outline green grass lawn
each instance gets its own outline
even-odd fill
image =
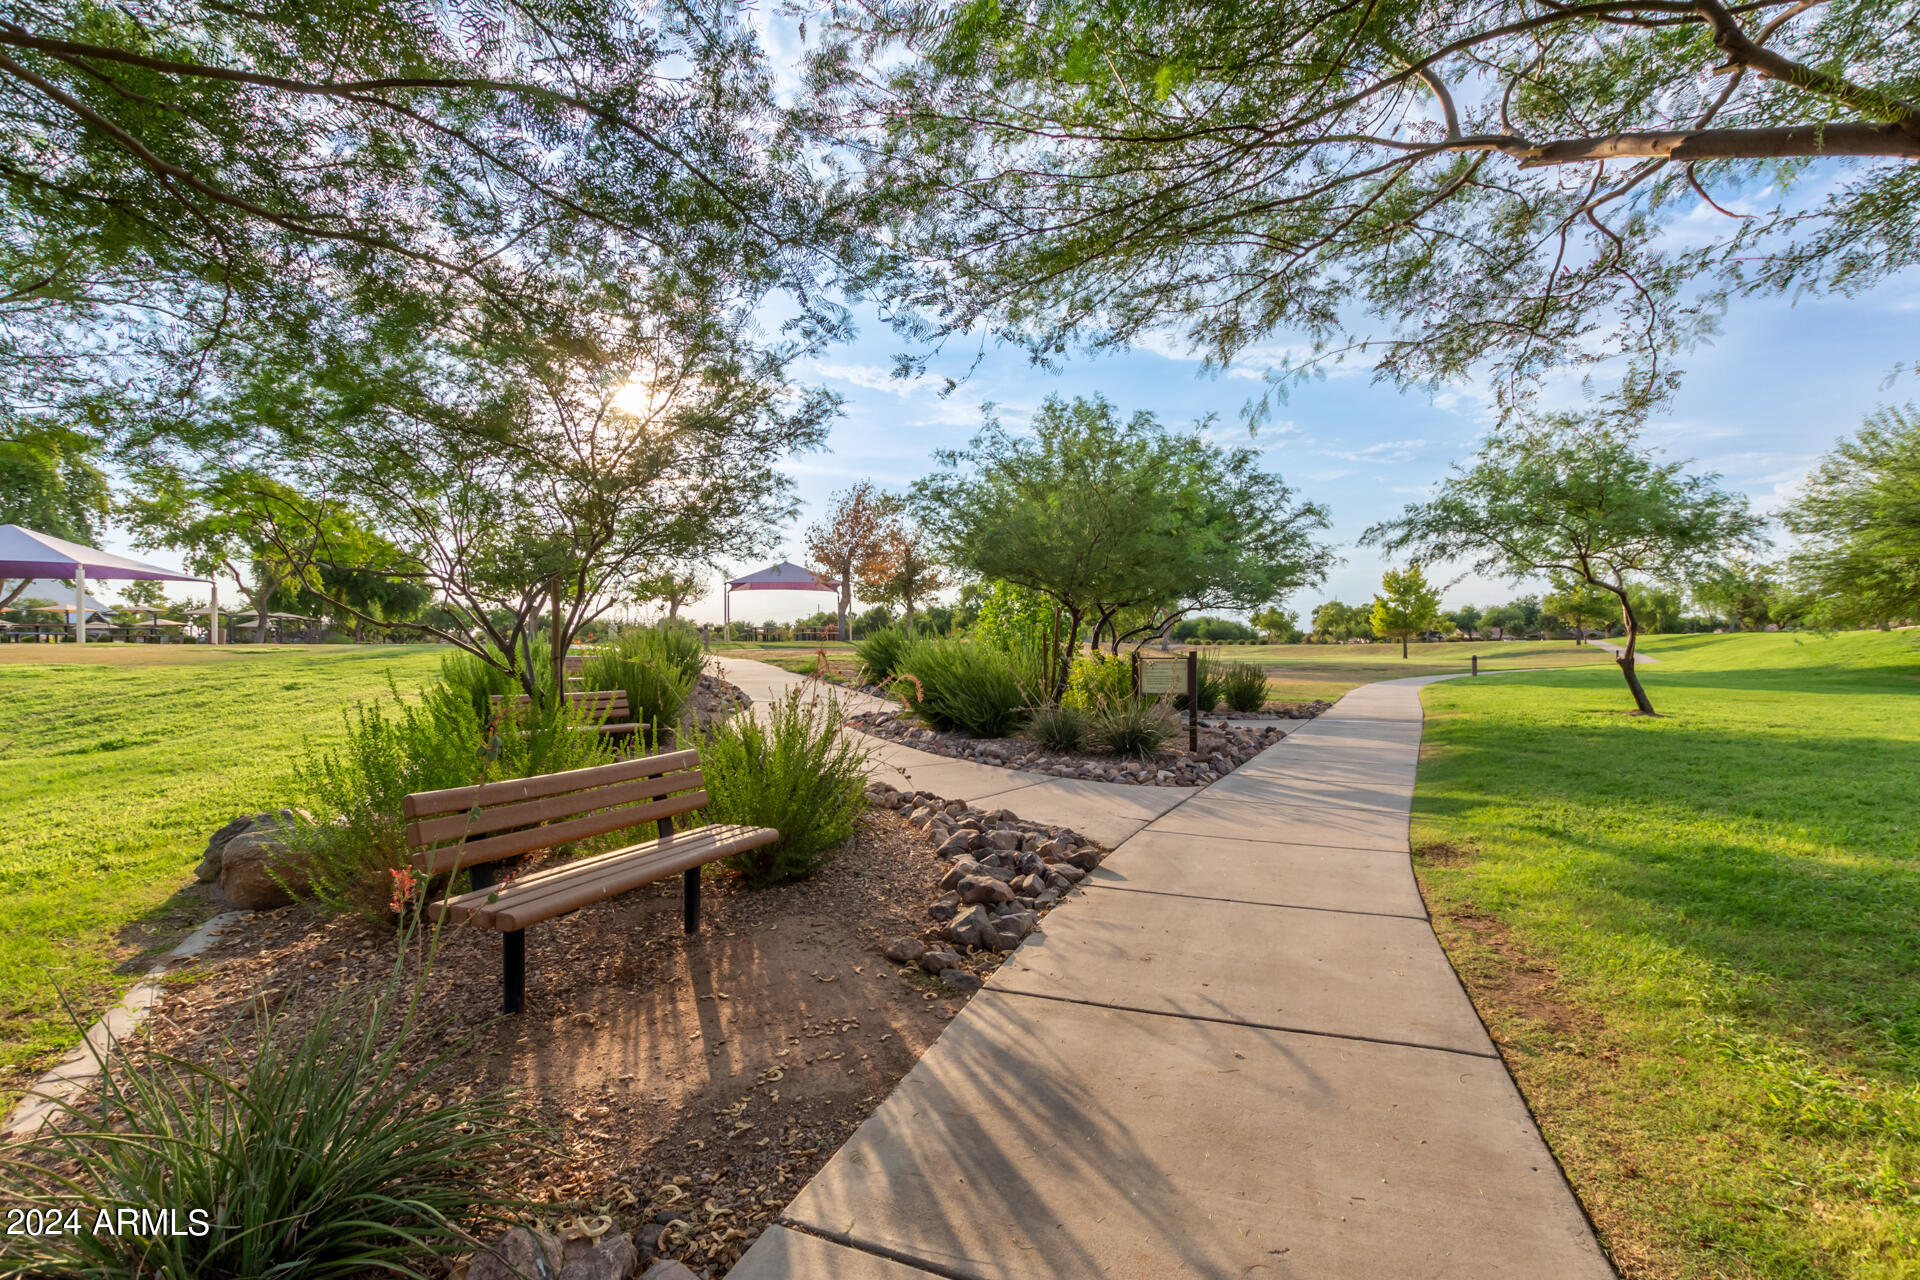
[[[238,647],[97,645],[85,646],[0,645],[0,771],[6,782],[0,789],[0,1099],[10,1100],[40,1066],[74,1042],[74,1029],[61,1004],[62,994],[87,1021],[118,997],[144,956],[165,948],[216,909],[204,895],[184,893],[209,832],[236,814],[288,803],[290,764],[307,742],[337,739],[346,705],[385,692],[388,673],[409,693],[437,668],[443,649],[424,646]]]
[[[847,679],[857,675],[858,663],[856,645],[845,641],[807,641],[725,642],[715,639],[712,650],[714,656],[747,658],[765,662],[795,673],[810,674],[817,669],[819,651],[826,651],[830,671]]]
[[[1617,1263],[1628,1277],[1920,1277],[1920,632],[1654,638],[1642,677],[1663,718],[1639,719],[1614,669],[1510,675],[1431,686],[1413,829],[1417,868],[1440,934]]]
[[[1408,676],[1444,674],[1469,670],[1471,656],[1479,656],[1482,671],[1510,670],[1521,667],[1559,667],[1608,663],[1609,654],[1568,640],[1556,642],[1500,641],[1410,644],[1408,658],[1401,659],[1399,644],[1335,645],[1318,644],[1223,646],[1205,650],[1221,659],[1262,663],[1269,676],[1269,696],[1277,701],[1334,700],[1352,688],[1365,683]]]

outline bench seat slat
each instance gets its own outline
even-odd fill
[[[436,905],[443,920],[462,921],[497,932],[516,931],[732,854],[775,842],[780,834],[772,829],[723,824],[695,829],[545,871],[504,885],[478,890]]]
[[[440,874],[473,865],[580,840],[654,820],[672,817],[706,807],[711,797],[703,789],[644,804],[631,805],[574,819],[458,844],[450,844],[412,854],[415,867],[429,874]]]
[[[476,817],[470,810],[410,823],[405,830],[409,846],[416,850],[445,841],[486,835],[494,832],[556,820],[682,791],[696,790],[704,785],[704,776],[698,769],[643,778],[519,803],[503,804],[481,809]]]
[[[403,815],[409,822],[451,813],[463,813],[475,807],[518,802],[645,777],[692,769],[698,766],[698,752],[689,749],[568,771],[411,794],[403,802]]]

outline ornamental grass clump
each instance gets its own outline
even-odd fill
[[[1176,718],[1163,702],[1130,698],[1117,701],[1103,702],[1087,715],[1089,740],[1096,749],[1116,755],[1144,760],[1156,756],[1175,735],[1179,727]]]
[[[480,1231],[498,1229],[512,1203],[493,1188],[487,1160],[534,1138],[500,1093],[443,1098],[437,1075],[463,1045],[432,1051],[417,1014],[420,978],[409,984],[397,970],[378,993],[348,992],[329,998],[309,1031],[283,1035],[270,1014],[257,1015],[249,1044],[228,1047],[227,1063],[204,1063],[151,1051],[126,1058],[117,1043],[107,1049],[108,1066],[93,1096],[62,1109],[53,1126],[0,1158],[0,1201],[60,1230],[12,1237],[0,1259],[0,1276],[117,1280],[309,1280],[377,1274],[422,1278],[443,1276],[451,1256],[471,1250]],[[131,1210],[148,1226],[127,1231],[121,1216]]]
[[[1042,707],[1033,712],[1028,723],[1027,732],[1045,750],[1056,753],[1075,753],[1085,749],[1089,739],[1089,730],[1085,714],[1073,707]]]
[[[982,738],[1007,737],[1019,727],[1033,698],[1023,689],[1022,672],[1014,656],[995,646],[971,642],[922,638],[914,641],[899,659],[898,674],[913,677],[894,683],[909,710],[936,729]]]
[[[901,657],[912,643],[912,638],[904,628],[890,626],[876,630],[856,645],[860,675],[863,681],[870,684],[879,684],[891,678],[897,671]]]
[[[1255,663],[1243,662],[1226,663],[1221,676],[1222,695],[1227,706],[1232,710],[1244,713],[1257,712],[1264,707],[1267,695],[1267,677],[1263,667]]]
[[[782,834],[779,842],[733,856],[727,863],[755,886],[802,878],[829,862],[833,850],[850,837],[865,806],[865,750],[840,732],[845,716],[838,700],[797,688],[756,716],[738,715],[698,733],[696,742],[710,802],[695,818],[702,823],[732,823],[773,828]]]

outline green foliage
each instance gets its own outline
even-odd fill
[[[1242,662],[1231,662],[1224,665],[1221,677],[1222,698],[1231,710],[1244,713],[1257,712],[1263,708],[1267,699],[1267,677],[1263,667],[1256,663]]]
[[[1032,700],[1021,682],[1021,672],[1013,655],[992,645],[960,640],[921,638],[914,641],[899,658],[897,671],[913,679],[899,679],[892,687],[899,691],[909,710],[936,729],[957,731],[973,737],[996,738],[1008,736],[1019,726]]]
[[[294,765],[296,779],[319,818],[299,850],[305,895],[327,911],[354,911],[378,923],[390,919],[390,870],[408,866],[401,801],[410,793],[588,767],[612,760],[601,734],[584,731],[591,722],[573,707],[534,707],[496,714],[494,737],[489,740],[486,724],[473,718],[470,692],[449,682],[428,687],[418,703],[407,702],[390,684],[391,704],[361,703],[344,713],[345,739],[338,747],[308,748]]]
[[[1259,348],[1277,397],[1294,380],[1359,355],[1381,377],[1409,387],[1474,377],[1512,404],[1557,370],[1628,355],[1632,402],[1658,401],[1676,382],[1667,356],[1714,330],[1717,297],[1828,287],[1850,295],[1907,268],[1917,258],[1920,40],[1902,0],[1815,7],[1804,20],[1775,25],[1769,11],[1631,3],[1609,8],[1438,6],[1403,0],[1354,7],[1237,0],[1169,0],[1148,4],[985,1],[948,8],[866,4],[841,9],[849,46],[820,60],[839,76],[822,89],[867,162],[902,276],[892,293],[953,334],[993,332],[1048,360],[1075,345],[1103,351],[1157,337],[1221,367]],[[1673,129],[1686,129],[1715,161],[1667,164]],[[1722,62],[1747,79],[1729,96],[1702,86]],[[1710,221],[1675,249],[1675,228]]]
[[[1129,699],[1135,697],[1135,684],[1130,656],[1097,649],[1084,651],[1075,658],[1069,674],[1067,689],[1061,701],[1063,706],[1086,712],[1102,704]]]
[[[1367,607],[1351,606],[1339,601],[1328,601],[1317,607],[1312,616],[1314,637],[1322,642],[1372,637],[1371,612]]]
[[[1550,579],[1551,591],[1541,598],[1541,609],[1544,616],[1562,620],[1579,636],[1582,630],[1605,626],[1621,617],[1618,598],[1605,590],[1579,579],[1570,578],[1564,575],[1555,575]]]
[[[1256,607],[1323,576],[1331,555],[1313,536],[1327,524],[1323,507],[1299,501],[1278,476],[1262,471],[1256,450],[1217,446],[1199,432],[1174,432],[1143,411],[1124,419],[1108,400],[1047,398],[1026,430],[1015,434],[991,419],[964,449],[938,453],[943,470],[918,482],[913,489],[922,524],[942,559],[965,572],[1046,595],[1065,617],[1056,643],[1068,654],[1084,639],[1114,643],[1159,632],[1167,621],[1194,609]],[[1059,663],[1049,701],[1063,690],[1068,671]]]
[[[1043,707],[1033,712],[1027,724],[1027,732],[1046,751],[1058,753],[1070,753],[1082,751],[1089,742],[1089,729],[1085,714],[1073,706],[1062,705],[1058,707]]]
[[[706,662],[697,633],[682,625],[662,623],[654,627],[627,628],[614,637],[607,651],[589,654],[582,673],[587,690],[626,692],[630,719],[643,726],[640,736],[646,750],[657,749],[667,736],[679,732],[687,703]]]
[[[1264,638],[1271,642],[1289,644],[1299,643],[1303,636],[1294,614],[1275,605],[1254,613],[1250,620],[1253,626],[1259,630]]]
[[[493,698],[518,696],[525,691],[509,669],[518,665],[500,657],[496,648],[491,662],[462,650],[446,654],[441,660],[441,684],[464,699],[475,724],[486,724],[494,714]],[[551,668],[546,641],[540,640],[535,643],[532,669],[542,691],[551,689]]]
[[[1183,618],[1173,626],[1171,638],[1176,642],[1205,644],[1253,640],[1259,637],[1254,628],[1232,619],[1215,617]]]
[[[0,524],[15,524],[59,538],[95,546],[111,512],[111,494],[107,478],[97,465],[98,443],[77,432],[36,422],[8,421],[0,411]]]
[[[871,631],[856,647],[862,679],[871,684],[878,684],[890,678],[898,668],[899,661],[913,640],[904,628],[888,626]]]
[[[865,750],[841,732],[844,715],[839,702],[797,689],[753,716],[740,715],[718,722],[696,735],[710,804],[695,816],[701,823],[733,823],[774,828],[782,834],[778,843],[734,856],[728,863],[752,884],[762,885],[809,876],[828,860],[833,850],[851,836],[865,806]]]
[[[1407,655],[1406,644],[1411,636],[1432,629],[1439,619],[1439,592],[1426,579],[1420,566],[1416,563],[1403,570],[1388,569],[1383,576],[1382,593],[1373,602],[1369,619],[1371,629],[1376,635],[1401,639],[1404,659]]]
[[[1163,702],[1128,698],[1099,704],[1086,713],[1089,740],[1096,749],[1113,754],[1145,760],[1156,756],[1180,729],[1176,718]]]
[[[1797,588],[1814,598],[1812,620],[1828,626],[1875,625],[1920,619],[1920,407],[1881,409],[1853,437],[1840,441],[1810,477],[1801,496],[1786,514],[1786,523],[1802,542],[1787,566]]]
[[[621,656],[646,663],[672,672],[691,686],[705,670],[707,660],[697,631],[687,623],[662,621],[654,626],[622,629],[611,641],[611,648]]]
[[[1053,638],[1059,626],[1059,606],[1042,591],[1002,580],[988,580],[976,595],[977,609],[971,633],[974,640],[1010,651],[1014,649]]]
[[[64,1120],[0,1163],[0,1191],[10,1206],[75,1212],[82,1229],[11,1238],[0,1276],[66,1277],[70,1280],[253,1280],[267,1275],[295,1280],[386,1274],[424,1279],[444,1273],[446,1256],[469,1248],[473,1233],[499,1221],[508,1203],[490,1191],[489,1159],[505,1146],[532,1140],[500,1093],[423,1105],[462,1044],[433,1049],[417,1014],[417,995],[397,972],[381,990],[327,995],[310,1029],[293,1037],[263,1015],[240,1052],[246,1066],[233,1079],[217,1066],[151,1052],[114,1056],[96,1101],[63,1109]],[[178,1216],[177,1230],[94,1230],[98,1214],[167,1209]],[[195,1221],[211,1224],[201,1235],[188,1230]]]
[[[1202,652],[1197,657],[1195,677],[1200,712],[1212,712],[1218,707],[1225,694],[1225,674],[1222,663],[1216,661],[1210,653]],[[1173,695],[1172,706],[1184,712],[1189,704],[1182,682],[1182,691]]]

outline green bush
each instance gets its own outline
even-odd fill
[[[1226,664],[1222,676],[1222,696],[1230,709],[1240,712],[1257,712],[1265,706],[1267,691],[1267,679],[1264,669],[1255,663],[1237,661]]]
[[[900,659],[912,642],[912,638],[903,628],[888,626],[874,631],[856,645],[862,681],[872,684],[878,684],[892,677],[898,668]]]
[[[508,672],[466,651],[455,651],[442,658],[441,665],[441,681],[446,687],[459,693],[471,709],[473,720],[478,724],[485,724],[492,716],[492,698],[498,696],[515,696],[525,692],[519,681]],[[543,640],[535,649],[535,671],[549,673],[539,686],[544,688],[551,684],[550,665],[547,660],[548,648]]]
[[[865,750],[840,732],[844,717],[838,701],[795,688],[759,716],[737,715],[696,735],[710,804],[696,816],[701,823],[734,823],[775,828],[782,834],[778,843],[733,856],[728,863],[755,886],[800,878],[815,872],[851,834],[865,806]]]
[[[392,702],[360,703],[343,714],[347,736],[341,744],[323,751],[310,749],[293,764],[296,779],[320,821],[306,833],[298,853],[300,876],[288,886],[326,911],[359,913],[376,922],[390,922],[391,871],[409,865],[401,803],[410,793],[586,767],[611,761],[611,751],[600,734],[581,731],[589,721],[574,708],[523,708],[498,720],[493,739],[472,714],[471,690],[444,683],[431,686],[417,703],[407,702],[391,684]]]
[[[1079,752],[1086,747],[1089,736],[1087,723],[1083,713],[1073,706],[1044,707],[1034,712],[1029,720],[1028,733],[1046,750],[1057,753]]]
[[[588,658],[583,673],[585,688],[597,691],[622,690],[626,695],[630,718],[641,725],[639,749],[641,753],[659,748],[663,734],[676,741],[695,678],[686,674],[682,668],[604,651]]]
[[[909,709],[936,729],[957,731],[975,737],[1006,737],[1018,727],[1033,699],[1022,686],[1021,675],[1011,654],[996,647],[972,642],[923,638],[915,640],[900,657],[897,674],[906,677],[895,683]]]
[[[706,656],[702,649],[698,632],[688,623],[663,621],[655,626],[627,628],[613,638],[611,649],[617,655],[676,673],[691,689],[705,669]]]
[[[1160,751],[1179,729],[1178,722],[1163,702],[1130,698],[1097,705],[1087,716],[1089,740],[1098,749],[1112,754],[1149,760]]]
[[[1062,700],[1064,705],[1084,711],[1092,710],[1101,704],[1133,699],[1135,695],[1132,663],[1129,655],[1107,653],[1096,649],[1082,654],[1076,658],[1069,673],[1067,688]]]
[[[424,1278],[444,1275],[448,1256],[470,1249],[474,1232],[498,1226],[508,1202],[489,1191],[488,1163],[498,1152],[533,1139],[499,1093],[423,1106],[440,1085],[435,1078],[462,1045],[431,1051],[414,1012],[416,994],[397,972],[379,993],[349,992],[330,997],[310,1030],[286,1040],[261,1016],[237,1079],[217,1067],[152,1052],[130,1062],[114,1052],[94,1101],[64,1109],[60,1121],[0,1163],[0,1198],[11,1207],[75,1214],[83,1228],[10,1239],[0,1275],[143,1280],[301,1280],[381,1274]],[[171,1230],[90,1230],[100,1214],[162,1209],[176,1215]]]

